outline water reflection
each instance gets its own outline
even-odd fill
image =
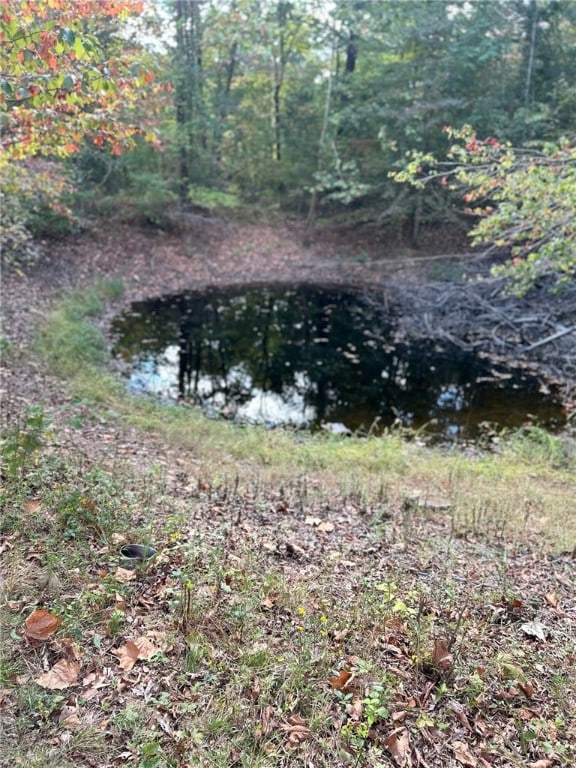
[[[552,428],[563,423],[562,409],[558,401],[540,391],[540,381],[523,369],[509,369],[450,346],[426,342],[394,343],[392,333],[397,319],[376,295],[361,295],[337,288],[309,286],[239,288],[167,297],[134,305],[131,311],[117,318],[113,328],[117,340],[114,353],[128,365],[130,388],[185,399],[199,405],[209,414],[270,424],[314,428],[327,425],[332,429],[381,429],[396,422],[415,428],[425,426],[447,437],[474,437],[480,422],[489,421],[505,426],[519,426],[531,417]]]

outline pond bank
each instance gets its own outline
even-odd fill
[[[402,243],[350,234],[319,233],[315,241],[304,247],[299,226],[295,223],[276,227],[227,221],[195,215],[180,233],[169,233],[114,224],[109,230],[96,229],[61,242],[44,244],[44,254],[39,264],[27,274],[6,273],[4,277],[4,298],[5,334],[12,343],[25,343],[30,308],[45,306],[45,302],[62,290],[86,286],[103,279],[121,278],[125,291],[101,322],[105,330],[113,315],[134,301],[211,286],[284,282],[343,284],[381,290],[383,302],[397,306],[401,318],[395,334],[399,342],[413,337],[441,340],[540,372],[546,385],[560,386],[570,415],[573,411],[576,388],[576,330],[570,331],[576,317],[576,285],[558,296],[541,290],[521,299],[502,296],[500,283],[490,278],[479,282],[476,277],[488,274],[488,266],[476,253],[443,254],[441,249],[463,243],[449,243],[440,238],[428,238],[426,251],[405,248]]]

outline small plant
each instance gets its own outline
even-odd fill
[[[39,452],[43,445],[49,423],[41,406],[31,406],[26,411],[23,426],[18,426],[6,435],[0,444],[5,471],[9,479],[14,480],[25,472],[30,464],[34,462],[36,456]]]

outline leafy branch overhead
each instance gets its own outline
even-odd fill
[[[127,19],[143,11],[143,0],[0,0],[0,43],[2,47],[2,67],[0,73],[0,108],[2,131],[2,161],[17,160],[41,155],[64,157],[78,151],[85,138],[117,155],[132,147],[136,136],[142,135],[151,140],[154,136],[142,126],[126,118],[126,114],[152,85],[154,78],[152,67],[141,49],[123,37],[123,25]]]
[[[541,278],[552,278],[556,288],[573,279],[576,271],[576,141],[563,138],[555,142],[533,143],[519,149],[491,137],[480,139],[469,125],[459,130],[445,128],[449,138],[457,140],[447,153],[447,160],[439,161],[430,153],[414,152],[406,169],[390,174],[397,182],[407,182],[421,188],[433,182],[462,194],[467,213],[477,218],[471,233],[473,244],[510,249],[511,261],[494,269],[493,273],[510,277],[516,292],[523,294]]]

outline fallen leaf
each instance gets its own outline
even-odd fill
[[[261,600],[260,605],[262,609],[267,610],[271,610],[274,606],[279,596],[275,594],[268,594]]]
[[[80,667],[79,663],[65,659],[61,659],[47,672],[34,681],[41,687],[53,690],[61,690],[77,684]]]
[[[138,649],[138,659],[144,660],[148,660],[163,650],[152,642],[149,637],[143,636],[136,639],[134,642]]]
[[[139,657],[140,650],[134,641],[129,640],[122,646],[111,653],[118,657],[120,666],[123,670],[128,671],[132,669]]]
[[[545,595],[545,600],[547,604],[554,608],[557,608],[559,604],[558,597],[557,593],[555,591],[551,591]]]
[[[539,640],[546,641],[547,637],[547,631],[544,625],[537,620],[533,620],[535,621],[528,622],[521,625],[521,628],[524,633]]]
[[[37,499],[31,499],[24,502],[24,510],[26,514],[33,514],[39,511],[41,507],[41,502]]]
[[[52,641],[50,645],[51,650],[58,655],[71,661],[80,661],[82,656],[82,652],[80,647],[72,638],[67,637],[63,638],[57,638]]]
[[[321,524],[322,522],[321,518],[315,517],[316,516],[307,515],[305,519],[305,523],[306,525],[317,526]]]
[[[436,668],[442,671],[447,671],[451,669],[453,662],[453,657],[444,642],[437,638],[434,643],[434,649],[432,655],[432,662]]]
[[[58,717],[58,723],[63,726],[72,730],[80,728],[82,725],[78,713],[78,708],[70,705],[64,705],[62,708]]]
[[[409,731],[405,728],[401,727],[393,731],[384,741],[384,745],[391,755],[396,764],[401,767],[401,768],[407,764],[409,752]]]
[[[33,639],[42,641],[48,639],[58,628],[62,624],[62,619],[44,609],[37,609],[25,620],[25,634],[28,639]]]
[[[518,686],[520,689],[528,699],[532,699],[534,692],[534,688],[531,682],[527,681],[525,683],[519,682]]]
[[[540,759],[534,762],[529,764],[528,768],[550,768],[554,765],[554,761],[549,758],[543,758],[545,759]]]
[[[306,726],[305,722],[301,716],[295,714],[287,717],[287,723],[283,724],[280,724],[280,729],[286,732],[288,736],[287,746],[292,749],[296,747],[311,736],[311,730]]]
[[[260,680],[256,677],[253,682],[250,692],[250,697],[253,702],[257,702],[259,698],[261,690],[260,685]]]
[[[471,753],[467,744],[460,741],[454,741],[451,745],[455,758],[462,764],[471,768],[476,768],[478,761]]]
[[[110,684],[113,678],[114,674],[110,668],[104,668],[103,670],[89,673],[82,681],[82,685],[85,689],[82,695],[84,699],[89,700],[98,695],[98,691]]]
[[[117,581],[122,582],[127,582],[136,579],[137,575],[136,570],[132,570],[118,567],[114,573],[114,577]]]
[[[334,531],[335,527],[333,523],[326,521],[321,523],[317,526],[317,530],[323,532],[330,532]]]
[[[353,676],[351,672],[348,670],[343,669],[338,675],[329,679],[329,682],[333,689],[340,691],[343,691]]]
[[[359,722],[361,720],[363,712],[363,704],[361,698],[357,695],[355,695],[350,702],[346,705],[345,710],[351,721]]]

